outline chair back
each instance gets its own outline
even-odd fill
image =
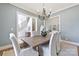
[[[18,43],[17,39],[14,33],[10,33],[10,35],[9,39],[11,40],[13,47],[16,57],[17,56],[20,54],[20,47]]]
[[[58,35],[58,31],[56,31],[52,32],[52,33],[49,44],[49,55],[52,56],[57,56],[57,45]]]

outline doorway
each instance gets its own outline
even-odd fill
[[[56,31],[60,31],[60,15],[51,17],[47,20],[46,19],[46,23],[47,29],[46,27],[47,31],[53,31],[55,30]]]

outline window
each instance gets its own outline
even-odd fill
[[[18,25],[21,29],[22,26],[22,24],[26,19],[26,15],[20,12],[17,13],[17,19]]]
[[[18,37],[25,36],[25,33],[28,32],[37,31],[37,21],[36,17],[30,16],[26,14],[19,12],[17,12],[17,35]]]

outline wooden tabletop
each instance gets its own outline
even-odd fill
[[[43,44],[49,41],[50,39],[51,34],[47,35],[46,37],[40,36],[42,35],[38,35],[31,37],[26,37],[22,39],[22,40],[28,44],[29,46],[33,47],[37,46],[41,44]]]

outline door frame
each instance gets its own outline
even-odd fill
[[[57,15],[49,17],[51,18],[58,17],[59,19],[59,33],[61,30],[61,24],[60,19],[60,15]]]

